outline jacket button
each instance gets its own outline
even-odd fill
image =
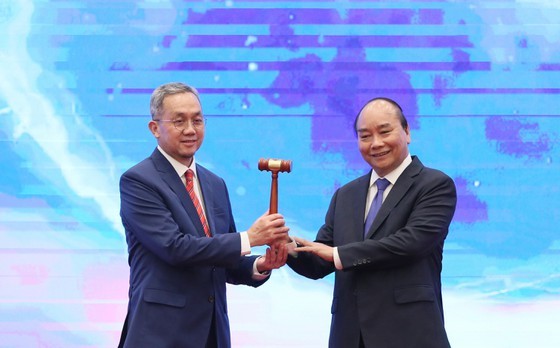
[[[214,296],[209,296],[208,299],[209,302],[212,303],[213,303],[215,299]]]

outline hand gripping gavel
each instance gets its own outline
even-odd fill
[[[258,169],[262,171],[272,171],[272,176],[270,200],[269,214],[278,213],[278,172],[291,172],[292,160],[270,159],[265,159],[261,158],[258,163]]]

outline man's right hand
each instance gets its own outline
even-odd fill
[[[256,246],[269,245],[273,244],[278,241],[284,241],[288,239],[288,234],[289,228],[285,226],[285,221],[282,215],[277,213],[273,214],[269,214],[266,212],[254,222],[247,232],[249,238],[250,246],[252,247]]]

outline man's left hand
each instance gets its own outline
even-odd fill
[[[299,252],[310,252],[320,257],[326,261],[330,262],[334,262],[333,250],[334,248],[324,244],[315,242],[308,241],[304,239],[296,237],[292,237],[297,243],[298,245],[302,245],[294,249],[294,251]]]
[[[282,242],[274,244],[267,249],[265,255],[261,256],[257,261],[257,270],[261,273],[275,269],[279,268],[285,265],[287,258],[288,254],[286,244]]]

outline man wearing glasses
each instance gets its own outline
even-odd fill
[[[149,123],[149,129],[156,139],[158,146],[149,157],[131,168],[122,175],[120,183],[121,215],[129,251],[130,281],[128,311],[118,347],[146,347],[231,347],[227,312],[226,283],[259,286],[268,279],[270,271],[285,264],[287,256],[285,246],[275,241],[286,240],[288,231],[283,217],[279,214],[265,214],[257,219],[246,232],[237,233],[233,218],[227,189],[223,179],[196,163],[195,154],[202,144],[205,132],[205,122],[197,90],[182,83],[170,83],[158,87],[151,96],[150,107],[152,118]],[[251,247],[276,244],[275,250],[268,249],[263,257],[249,256]]]

